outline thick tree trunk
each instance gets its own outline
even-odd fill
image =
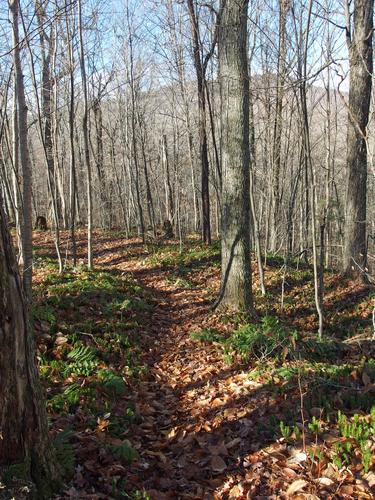
[[[247,57],[247,20],[248,0],[222,0],[222,16],[219,31],[219,61],[222,107],[221,111],[222,123],[222,269],[221,288],[218,304],[232,308],[250,310],[252,306],[250,255],[250,229],[249,225],[250,213],[249,203],[250,195],[249,162],[250,158],[249,143],[249,87]]]
[[[373,57],[372,41],[374,0],[355,0],[354,7],[353,29],[347,28],[347,38],[349,51],[350,73],[349,108],[348,115],[349,120],[347,136],[347,172],[348,180],[347,188],[343,267],[346,274],[354,277],[359,276],[366,277],[367,258],[366,237],[367,159],[366,136],[366,128],[368,123],[372,83]]]
[[[44,400],[39,383],[32,335],[29,329],[26,304],[22,290],[20,278],[2,206],[0,206],[0,399],[1,403],[0,414],[0,477],[6,472],[10,473],[13,466],[17,465],[17,470],[21,471],[23,476],[36,484],[37,498],[50,498],[53,488],[57,487],[58,470],[54,462],[48,434],[47,416],[45,411]]]

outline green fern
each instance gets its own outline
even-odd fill
[[[63,374],[66,377],[72,374],[84,376],[90,376],[97,368],[99,362],[96,356],[96,351],[92,348],[77,342],[73,350],[68,353],[67,357],[70,362],[64,369]]]
[[[78,383],[73,383],[65,388],[64,393],[57,394],[49,400],[49,404],[53,410],[59,413],[65,410],[70,410],[71,408],[79,403],[80,399],[84,392],[84,390]]]
[[[73,350],[68,353],[67,357],[71,360],[77,363],[81,363],[85,362],[94,361],[96,358],[96,351],[92,348],[86,345],[81,344],[77,344],[73,349]]]
[[[112,453],[117,459],[126,464],[130,464],[131,463],[138,458],[138,453],[131,445],[129,441],[125,440],[122,444],[118,445],[110,445],[109,448]]]
[[[104,390],[114,396],[122,396],[125,392],[125,384],[123,378],[112,371],[107,369],[103,369],[98,371],[98,377]]]
[[[87,360],[89,361],[78,362],[73,364],[68,367],[69,371],[69,374],[72,374],[84,376],[90,376],[96,369],[98,364],[98,360]]]

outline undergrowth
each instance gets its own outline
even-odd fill
[[[275,412],[270,414],[268,424],[261,419],[256,430],[262,435],[262,425],[266,426],[265,439],[282,438],[289,447],[301,447],[304,441],[308,463],[318,476],[323,464],[332,463],[338,468],[348,468],[363,474],[373,469],[375,413],[372,386],[375,382],[375,362],[365,350],[362,356],[352,356],[341,340],[370,328],[369,305],[371,299],[364,295],[358,313],[355,298],[346,306],[346,296],[334,295],[340,285],[327,273],[326,302],[327,337],[319,342],[313,335],[316,320],[310,269],[306,264],[296,269],[289,267],[284,279],[279,269],[271,269],[284,263],[275,256],[269,256],[266,271],[266,296],[257,298],[257,307],[262,320],[252,323],[246,315],[228,316],[209,322],[207,327],[191,332],[194,341],[213,345],[233,373],[240,367],[251,387],[255,384],[258,392],[275,402]],[[82,267],[59,275],[53,262],[48,258],[38,258],[37,267],[45,270],[44,280],[36,287],[36,302],[33,313],[39,350],[38,354],[41,377],[47,390],[47,406],[51,422],[69,422],[70,430],[56,435],[55,446],[66,474],[70,474],[76,462],[77,432],[82,436],[100,436],[97,453],[105,461],[108,455],[125,467],[139,456],[132,444],[131,424],[143,421],[137,405],[132,404],[130,394],[145,369],[141,362],[141,336],[145,320],[149,319],[152,308],[150,297],[129,274],[99,270],[90,272]],[[163,278],[169,285],[190,290],[204,288],[207,275],[219,275],[220,249],[218,242],[209,247],[195,242],[186,242],[182,248],[177,244],[147,245],[143,265],[163,271]],[[121,477],[113,478],[113,498],[148,498],[147,493],[141,490],[130,493]],[[285,295],[281,304],[280,293],[283,278]],[[302,398],[304,417],[301,422],[299,407]]]
[[[139,333],[146,316],[152,309],[148,296],[133,278],[124,274],[99,270],[90,272],[84,269],[69,270],[63,275],[48,273],[35,290],[35,305],[33,309],[33,317],[39,349],[39,367],[42,380],[47,389],[47,408],[51,419],[58,422],[60,418],[69,418],[71,425],[69,430],[58,433],[54,440],[57,456],[66,476],[70,476],[74,470],[75,456],[74,452],[75,432],[90,429],[92,433],[105,432],[119,442],[107,444],[106,451],[122,464],[128,464],[139,457],[128,439],[124,439],[126,430],[137,417],[134,409],[121,399],[127,395],[127,384],[130,379],[134,382],[145,371],[140,361],[140,340]]]
[[[375,443],[375,406],[373,406],[368,416],[357,413],[351,416],[347,416],[340,411],[332,418],[333,422],[321,415],[318,419],[315,415],[303,423],[288,424],[280,420],[279,429],[282,438],[289,443],[297,443],[304,435],[304,440],[309,459],[314,464],[325,461],[331,461],[339,469],[346,467],[359,467],[362,473],[367,474],[375,463],[372,451]],[[325,440],[329,435],[333,425],[338,435],[336,439]]]
[[[219,332],[214,329],[204,329],[200,331],[191,333],[191,337],[195,340],[206,342],[216,342],[220,344],[222,349],[225,360],[230,363],[237,358],[244,362],[254,359],[258,360],[275,359],[284,359],[289,356],[295,351],[298,338],[298,333],[295,331],[290,331],[281,325],[277,318],[270,316],[266,316],[261,319],[260,323],[245,324],[241,326],[226,337],[222,336]]]

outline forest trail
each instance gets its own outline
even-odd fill
[[[154,304],[150,320],[151,347],[145,358],[149,371],[149,377],[142,381],[135,395],[138,411],[144,418],[136,437],[142,439],[142,445],[145,449],[141,466],[145,480],[141,483],[153,498],[202,498],[209,494],[220,481],[212,479],[206,469],[217,475],[226,468],[220,454],[228,455],[224,444],[226,436],[208,435],[213,429],[212,422],[206,418],[204,409],[211,399],[219,398],[218,387],[221,383],[214,380],[225,368],[215,349],[204,347],[191,339],[190,333],[201,329],[211,309],[200,288],[188,289],[167,282],[164,269],[151,269],[143,264],[138,255],[133,255],[131,259],[117,265],[118,269],[131,273],[140,285],[151,294]],[[210,461],[215,470],[211,470]]]
[[[368,486],[373,479],[334,464],[337,410],[343,407],[367,413],[373,402],[371,380],[375,378],[375,370],[370,360],[364,373],[364,353],[371,361],[374,344],[315,343],[316,319],[310,305],[313,295],[308,269],[291,270],[287,280],[284,310],[280,310],[278,295],[283,277],[277,259],[267,265],[267,298],[257,297],[257,310],[262,315],[282,318],[282,323],[273,322],[269,333],[273,339],[294,328],[307,330],[307,343],[298,340],[299,355],[289,342],[287,350],[277,344],[278,356],[260,351],[249,359],[239,357],[239,344],[228,351],[224,339],[230,339],[240,326],[248,324],[245,317],[214,313],[210,307],[219,289],[220,274],[218,246],[207,247],[194,240],[186,242],[181,253],[177,242],[144,245],[137,239],[125,239],[122,235],[98,233],[95,238],[95,271],[90,273],[83,267],[63,275],[51,274],[51,259],[55,259],[54,245],[49,234],[37,233],[35,241],[37,256],[34,280],[39,314],[36,326],[39,351],[45,353],[41,371],[48,394],[48,405],[55,433],[70,427],[73,431],[71,442],[74,448],[74,473],[60,500],[71,498],[94,500],[128,498],[133,500],[194,499],[268,499],[373,498]],[[373,304],[369,289],[331,274],[327,279],[326,305],[337,331],[362,324],[368,329]],[[295,426],[301,426],[301,390],[304,408],[305,429],[317,411],[330,413],[330,419],[323,419],[324,441],[306,429],[303,441]],[[114,400],[101,379],[103,368],[123,384]],[[72,356],[78,348],[89,349],[90,359],[81,366]],[[79,265],[84,262],[86,241],[83,232],[78,239]],[[314,462],[308,458],[309,449],[315,449],[317,438],[322,459]],[[78,390],[78,397],[72,401],[67,390]],[[136,458],[130,454],[127,443],[138,453]],[[68,243],[68,235],[64,235],[62,246]],[[116,454],[124,445],[126,454]],[[257,286],[256,268],[253,282]],[[240,341],[248,345],[249,337]]]
[[[144,339],[148,348],[143,358],[148,368],[148,374],[135,389],[133,399],[138,414],[142,416],[141,422],[133,427],[131,434],[132,443],[141,450],[141,460],[132,465],[128,479],[134,488],[146,490],[152,499],[202,498],[246,498],[250,493],[271,495],[267,471],[263,470],[258,455],[262,448],[260,437],[254,434],[254,429],[267,411],[273,411],[267,388],[260,392],[262,384],[249,380],[247,371],[242,371],[237,365],[228,366],[216,346],[207,343],[203,344],[192,339],[190,333],[214,326],[217,320],[211,309],[211,301],[207,300],[206,278],[207,270],[197,270],[204,275],[197,281],[201,284],[188,288],[168,281],[170,270],[148,264],[144,254],[144,246],[130,243],[123,255],[111,260],[117,269],[131,274],[150,295],[153,305]],[[219,268],[211,270],[218,286]],[[275,479],[282,469],[275,466]],[[113,264],[104,262],[100,265],[111,268]]]

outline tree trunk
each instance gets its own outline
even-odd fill
[[[32,267],[33,263],[32,252],[32,190],[31,165],[28,146],[28,130],[27,115],[28,109],[26,103],[25,97],[24,78],[21,64],[19,38],[19,0],[9,0],[9,5],[13,31],[13,60],[16,83],[16,90],[19,142],[19,153],[22,175],[22,204],[23,208],[22,231],[23,273],[23,284],[26,297],[28,301],[31,301],[32,289]]]
[[[235,309],[252,310],[251,272],[250,261],[250,230],[249,226],[250,210],[249,205],[250,193],[249,162],[250,158],[249,143],[249,88],[247,54],[247,22],[248,0],[236,1],[238,0],[223,0],[221,4],[222,16],[219,31],[219,58],[221,97],[222,137],[222,266],[221,289],[218,303],[222,306],[228,306]]]
[[[201,59],[201,46],[199,38],[199,28],[198,21],[194,6],[193,0],[187,0],[188,8],[193,40],[194,63],[196,72],[198,97],[198,121],[199,143],[199,154],[201,166],[201,186],[202,208],[202,233],[203,243],[211,244],[210,204],[209,189],[209,172],[208,149],[207,139],[206,116],[205,79],[205,70],[206,66]]]
[[[3,209],[0,205],[0,399],[1,403],[0,416],[1,437],[0,442],[0,474],[20,470],[23,476],[35,483],[38,498],[51,498],[52,490],[58,486],[58,470],[55,464],[48,434],[48,426],[44,400],[38,378],[33,340],[28,323],[27,308],[22,290],[20,278]]]
[[[84,109],[82,121],[82,125],[84,144],[84,156],[87,178],[87,265],[89,270],[93,269],[92,231],[93,218],[92,213],[92,178],[89,145],[89,133],[88,126],[89,128],[88,115],[88,96],[87,83],[85,59],[83,38],[82,15],[82,7],[81,0],[78,0],[79,29],[80,49],[80,62],[84,102]]]
[[[101,225],[103,229],[110,229],[110,225],[109,221],[110,217],[109,210],[109,204],[107,188],[107,178],[104,163],[103,131],[103,115],[101,101],[101,92],[100,83],[97,97],[92,106],[94,116],[96,136],[96,168],[99,185],[99,192],[101,205],[100,209],[101,219]]]
[[[277,85],[276,104],[273,139],[272,162],[273,166],[272,179],[272,192],[273,212],[271,220],[272,226],[270,248],[274,253],[277,249],[280,224],[281,210],[280,179],[281,157],[283,118],[283,103],[286,72],[286,22],[290,4],[289,0],[279,0],[279,42],[278,53],[277,76]]]
[[[355,0],[354,5],[353,30],[348,19],[347,24],[347,41],[349,50],[350,80],[347,143],[347,187],[343,269],[346,274],[353,277],[360,276],[367,278],[366,218],[367,178],[367,163],[366,130],[369,118],[369,111],[372,85],[373,55],[372,41],[374,0]]]
[[[76,227],[76,193],[77,189],[76,170],[76,160],[74,134],[75,108],[74,79],[74,64],[73,41],[74,34],[71,33],[69,22],[68,8],[66,3],[65,9],[66,7],[66,25],[69,65],[69,117],[68,121],[69,125],[70,164],[69,171],[69,188],[70,218],[69,222],[70,234],[70,238],[72,246],[72,255],[73,265],[75,268],[77,261],[77,251],[75,227]]]
[[[170,176],[170,172],[168,152],[167,138],[165,134],[163,134],[162,139],[162,159],[164,179],[165,189],[165,206],[166,220],[170,221],[173,226],[174,214],[174,210],[173,193]]]
[[[30,55],[30,61],[32,80],[35,92],[36,105],[37,109],[37,117],[39,126],[42,145],[47,171],[47,186],[51,199],[53,216],[55,225],[54,229],[55,233],[55,244],[60,274],[63,270],[63,266],[60,249],[60,237],[58,208],[55,183],[54,161],[52,137],[52,127],[51,112],[52,94],[50,61],[53,50],[54,41],[51,35],[48,37],[44,31],[44,23],[45,13],[38,1],[36,4],[36,11],[38,19],[42,57],[42,80],[41,103],[39,99],[34,60],[32,51],[28,39],[26,42]],[[46,51],[45,42],[46,37],[49,41],[50,45]]]

